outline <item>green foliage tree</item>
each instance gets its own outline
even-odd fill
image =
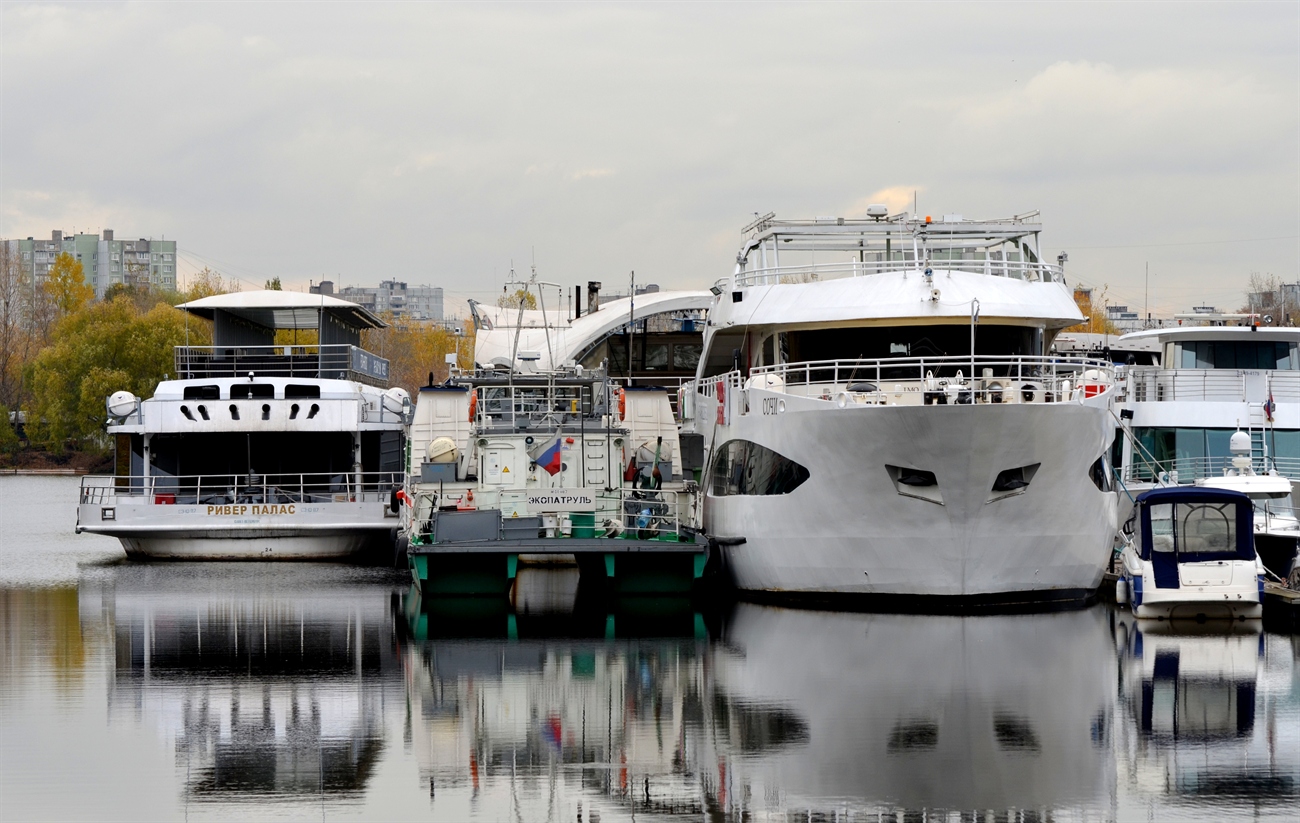
[[[20,445],[20,439],[14,427],[9,421],[10,411],[7,406],[0,404],[0,453],[10,454],[18,450]]]
[[[173,346],[186,343],[187,333],[184,314],[167,304],[157,304],[145,311],[125,293],[110,300],[91,304],[57,322],[49,344],[25,370],[32,397],[28,429],[29,440],[59,454],[69,445],[94,452],[105,447],[101,436],[105,413],[105,396],[124,389],[144,398],[150,396],[164,375],[173,370]],[[188,332],[189,343],[196,345],[208,344],[211,336],[206,324],[190,324]]]
[[[43,288],[60,316],[72,314],[94,299],[94,290],[85,281],[83,264],[66,251],[59,254],[50,268]]]
[[[282,291],[282,286],[280,278],[278,276],[266,281],[265,286],[266,290]]]

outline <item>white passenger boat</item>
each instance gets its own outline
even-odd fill
[[[1250,499],[1238,491],[1200,487],[1174,487],[1149,490],[1136,499],[1135,538],[1123,549],[1119,599],[1129,601],[1137,618],[1241,619],[1262,617],[1265,571],[1254,550],[1252,505]]]
[[[704,527],[721,544],[734,581],[745,590],[802,595],[942,596],[973,601],[1043,601],[1085,598],[1097,588],[1111,553],[1116,508],[1108,454],[1114,431],[1110,410],[1113,369],[1108,361],[1051,356],[1048,351],[1057,332],[1082,320],[1059,266],[1040,260],[1035,212],[1003,220],[919,219],[871,207],[868,219],[775,220],[770,214],[747,226],[733,275],[717,282],[698,376],[682,393],[685,427],[703,435],[707,446]]]
[[[1121,480],[1121,523],[1128,519],[1135,496],[1151,488],[1191,484],[1239,490],[1255,502],[1255,547],[1269,572],[1284,580],[1294,568],[1300,536],[1300,525],[1292,500],[1292,481],[1300,477],[1300,329],[1251,326],[1187,326],[1149,330],[1126,335],[1116,343],[1122,351],[1155,344],[1161,364],[1122,366],[1116,403],[1122,429],[1117,435],[1113,457]]]
[[[117,536],[132,558],[235,559],[316,559],[349,557],[391,539],[399,523],[389,497],[401,484],[410,398],[402,388],[387,389],[388,362],[360,348],[360,330],[383,327],[382,321],[360,306],[332,297],[274,291],[218,295],[183,304],[178,308],[213,322],[213,346],[176,346],[176,379],[163,379],[149,400],[118,391],[108,399],[108,433],[116,448],[116,472],[111,476],[88,476],[82,482],[76,530]],[[320,344],[276,345],[278,329],[316,330]]]

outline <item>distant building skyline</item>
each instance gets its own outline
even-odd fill
[[[70,234],[57,229],[51,231],[50,239],[25,238],[6,241],[19,261],[27,278],[38,285],[44,283],[52,266],[60,253],[67,253],[82,264],[85,282],[93,288],[97,299],[102,299],[108,288],[114,284],[145,285],[150,287],[177,289],[177,241],[144,239],[116,240],[113,229],[106,229],[100,234],[78,233]]]
[[[431,286],[411,286],[405,281],[387,280],[381,281],[378,287],[346,286],[336,292],[334,281],[324,280],[310,287],[310,292],[316,294],[332,294],[360,305],[375,313],[390,312],[396,316],[405,316],[418,320],[442,321],[444,317],[443,288]]]

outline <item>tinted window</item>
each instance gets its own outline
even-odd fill
[[[204,385],[202,386],[189,386],[184,388],[183,398],[187,400],[214,400],[219,399],[220,393],[218,385]]]
[[[1271,341],[1253,341],[1187,341],[1179,344],[1181,354],[1175,357],[1175,367],[1190,369],[1250,369],[1289,370],[1293,368],[1290,343]]]
[[[232,384],[230,392],[230,399],[270,399],[274,398],[274,386],[270,384]]]
[[[711,482],[711,493],[715,496],[742,495],[773,495],[790,493],[810,477],[807,469],[782,455],[758,444],[741,440],[732,440],[720,447],[714,459]]]
[[[320,387],[315,385],[287,384],[285,388],[285,398],[289,399],[320,398]]]

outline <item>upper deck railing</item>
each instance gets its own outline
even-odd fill
[[[258,376],[268,376],[351,380],[387,388],[389,381],[389,361],[350,344],[318,345],[228,346],[175,346],[175,367],[178,378],[244,377],[251,371]]]
[[[1275,371],[1220,369],[1165,369],[1158,367],[1129,366],[1122,369],[1123,400],[1131,402],[1199,401],[1222,402],[1246,402],[1249,398],[1261,403],[1270,391],[1275,402],[1300,403],[1300,371]],[[1260,381],[1257,386],[1249,386],[1250,381]]]
[[[146,504],[205,504],[209,505],[387,501],[392,491],[403,484],[405,477],[402,472],[365,472],[361,473],[288,473],[232,475],[148,475],[87,476],[82,478],[80,496],[81,504],[102,504],[121,497],[142,498]]]
[[[717,399],[720,385],[723,401],[743,415],[749,411],[748,391],[754,389],[833,401],[838,405],[960,405],[976,403],[1034,404],[1076,401],[1106,392],[1114,383],[1114,367],[1108,362],[1085,358],[976,356],[966,357],[908,358],[865,360],[832,360],[782,364],[752,368],[747,378],[736,372],[689,382],[686,393]]]
[[[781,265],[747,269],[736,274],[737,286],[749,286],[791,283],[800,283],[902,272],[923,274],[928,264],[911,259],[848,261],[798,265]],[[1059,265],[1018,260],[985,259],[931,260],[927,267],[933,272],[959,272],[1004,277],[1032,282],[1064,282],[1064,273]]]

